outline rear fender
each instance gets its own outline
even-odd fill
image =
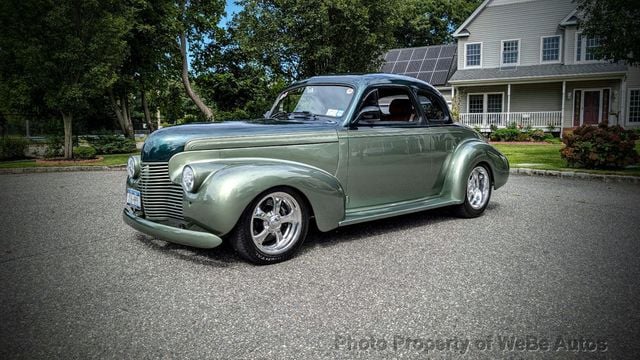
[[[494,189],[498,189],[506,183],[509,175],[509,166],[507,158],[492,146],[484,142],[477,139],[470,139],[459,144],[451,161],[445,181],[442,194],[449,194],[450,199],[458,203],[463,203],[466,195],[467,178],[473,168],[479,164],[485,164],[492,175],[493,185]]]

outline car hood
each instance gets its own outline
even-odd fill
[[[320,122],[309,122],[282,121],[271,119],[261,119],[248,121],[231,121],[216,123],[210,123],[192,124],[170,127],[158,130],[148,136],[143,146],[141,158],[143,162],[167,162],[174,154],[187,150],[221,149],[233,147],[246,147],[287,145],[307,143],[337,141],[336,123]]]

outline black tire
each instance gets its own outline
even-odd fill
[[[472,169],[466,179],[465,198],[464,202],[454,208],[457,216],[464,218],[473,218],[481,216],[485,210],[490,200],[492,193],[492,183],[491,173],[485,165],[479,164]],[[482,175],[483,179],[481,179],[487,187],[487,191],[480,207],[478,205],[475,198],[470,200],[469,195],[470,181],[477,169],[481,173],[476,173],[476,175]]]
[[[297,192],[285,187],[277,187],[266,191],[255,198],[245,210],[230,237],[231,244],[241,257],[255,264],[262,265],[277,263],[290,259],[299,248],[306,238],[309,222],[309,211],[305,201]],[[291,222],[282,222],[278,230],[279,221],[266,220],[257,218],[256,212],[259,204],[264,215],[272,213],[271,220],[275,215],[275,201],[278,196],[281,196],[281,214],[288,210],[299,211],[299,222],[295,225]],[[285,238],[288,231],[292,232],[291,240],[282,249],[278,248],[279,239],[276,235],[279,229],[281,240]],[[265,231],[269,233],[272,229],[274,233],[267,234],[262,245],[258,245],[254,239]],[[265,212],[269,205],[268,198],[273,195],[271,203],[273,207],[269,213]],[[262,225],[262,230],[259,234],[255,234],[256,229],[259,230]],[[286,215],[282,215],[283,220]],[[270,245],[271,241],[275,244]]]

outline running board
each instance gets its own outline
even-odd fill
[[[455,205],[461,203],[454,200],[448,199],[432,198],[416,200],[371,207],[358,208],[347,211],[344,221],[339,222],[339,226],[344,226],[374,220],[397,216],[437,208]]]

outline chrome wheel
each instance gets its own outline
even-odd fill
[[[278,255],[283,253],[290,249],[300,238],[302,231],[302,211],[299,203],[293,196],[285,192],[275,192],[267,195],[258,201],[251,214],[250,229],[250,233],[254,244],[261,252],[271,255]]]
[[[490,177],[486,169],[482,166],[476,166],[471,173],[468,179],[467,190],[467,197],[469,205],[475,210],[480,210],[485,206],[489,198],[490,192]]]

